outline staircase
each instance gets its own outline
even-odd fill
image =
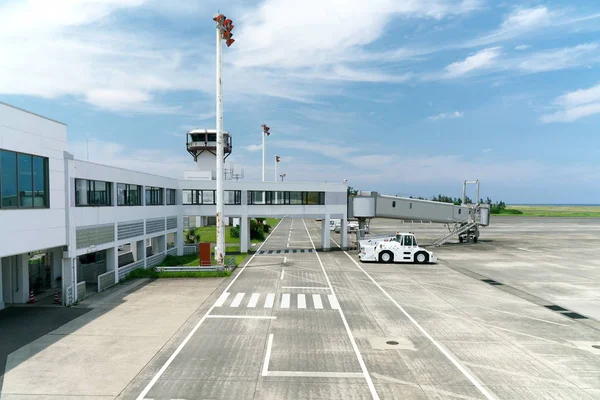
[[[438,247],[440,246],[452,238],[452,237],[457,236],[464,232],[469,231],[467,230],[474,228],[478,224],[476,221],[472,221],[462,225],[456,224],[452,230],[447,234],[437,239],[433,242],[433,246]]]

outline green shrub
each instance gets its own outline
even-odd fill
[[[239,238],[240,236],[240,229],[239,225],[237,226],[235,226],[231,227],[229,233],[231,238]]]

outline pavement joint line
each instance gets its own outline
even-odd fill
[[[278,318],[275,316],[260,316],[228,315],[216,315],[212,314],[207,316],[207,318],[220,319],[264,319],[273,320]]]
[[[314,289],[327,290],[331,290],[327,287],[309,287],[291,286],[283,286],[280,288],[285,289]]]
[[[408,312],[376,281],[361,267],[351,255],[344,251],[346,255],[386,296],[415,326],[454,366],[473,384],[486,399],[491,400],[496,400],[496,397],[489,392],[467,368],[463,365],[443,346],[432,337]],[[338,247],[340,246],[334,241]]]
[[[373,399],[374,400],[378,400],[380,399],[366,365],[354,338],[344,313],[340,306],[338,312],[341,318],[360,366],[364,377],[366,381]],[[333,297],[337,301],[333,288],[318,252],[316,252],[316,248],[313,241],[307,226],[303,219],[302,221],[313,249],[315,250],[314,254],[316,255],[331,292]]]
[[[142,391],[136,399],[137,400],[144,400],[145,397],[173,361],[185,346],[207,318],[210,313],[214,310],[216,304],[213,304],[200,320],[188,334],[182,342],[172,354]],[[251,256],[237,275],[232,280],[224,290],[223,292],[227,292],[255,257],[256,253]],[[261,250],[263,246],[281,223],[282,219],[281,219],[258,249]]]

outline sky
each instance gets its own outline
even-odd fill
[[[261,180],[261,123],[272,128],[266,142],[267,180],[275,180],[274,157],[280,155],[279,171],[287,181],[348,182],[353,188],[395,195],[430,197],[439,194],[461,197],[463,180],[481,180],[481,197],[513,203],[600,204],[600,3],[595,0],[566,1],[418,0],[277,0],[220,2],[212,0],[0,0],[0,101],[67,123],[70,150],[77,158],[179,178],[196,166],[185,148],[185,131],[195,128],[215,129],[215,12],[220,12],[233,20],[235,44],[223,48],[224,127],[233,137],[233,151],[226,166],[244,174],[244,180]]]

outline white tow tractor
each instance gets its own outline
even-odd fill
[[[413,233],[404,233],[398,232],[395,236],[391,236],[377,240],[365,240],[360,242],[359,260],[363,262],[368,261],[376,261],[381,263],[404,262],[411,262],[423,264],[426,263],[436,263],[438,259],[434,253],[418,246],[416,239]]]

